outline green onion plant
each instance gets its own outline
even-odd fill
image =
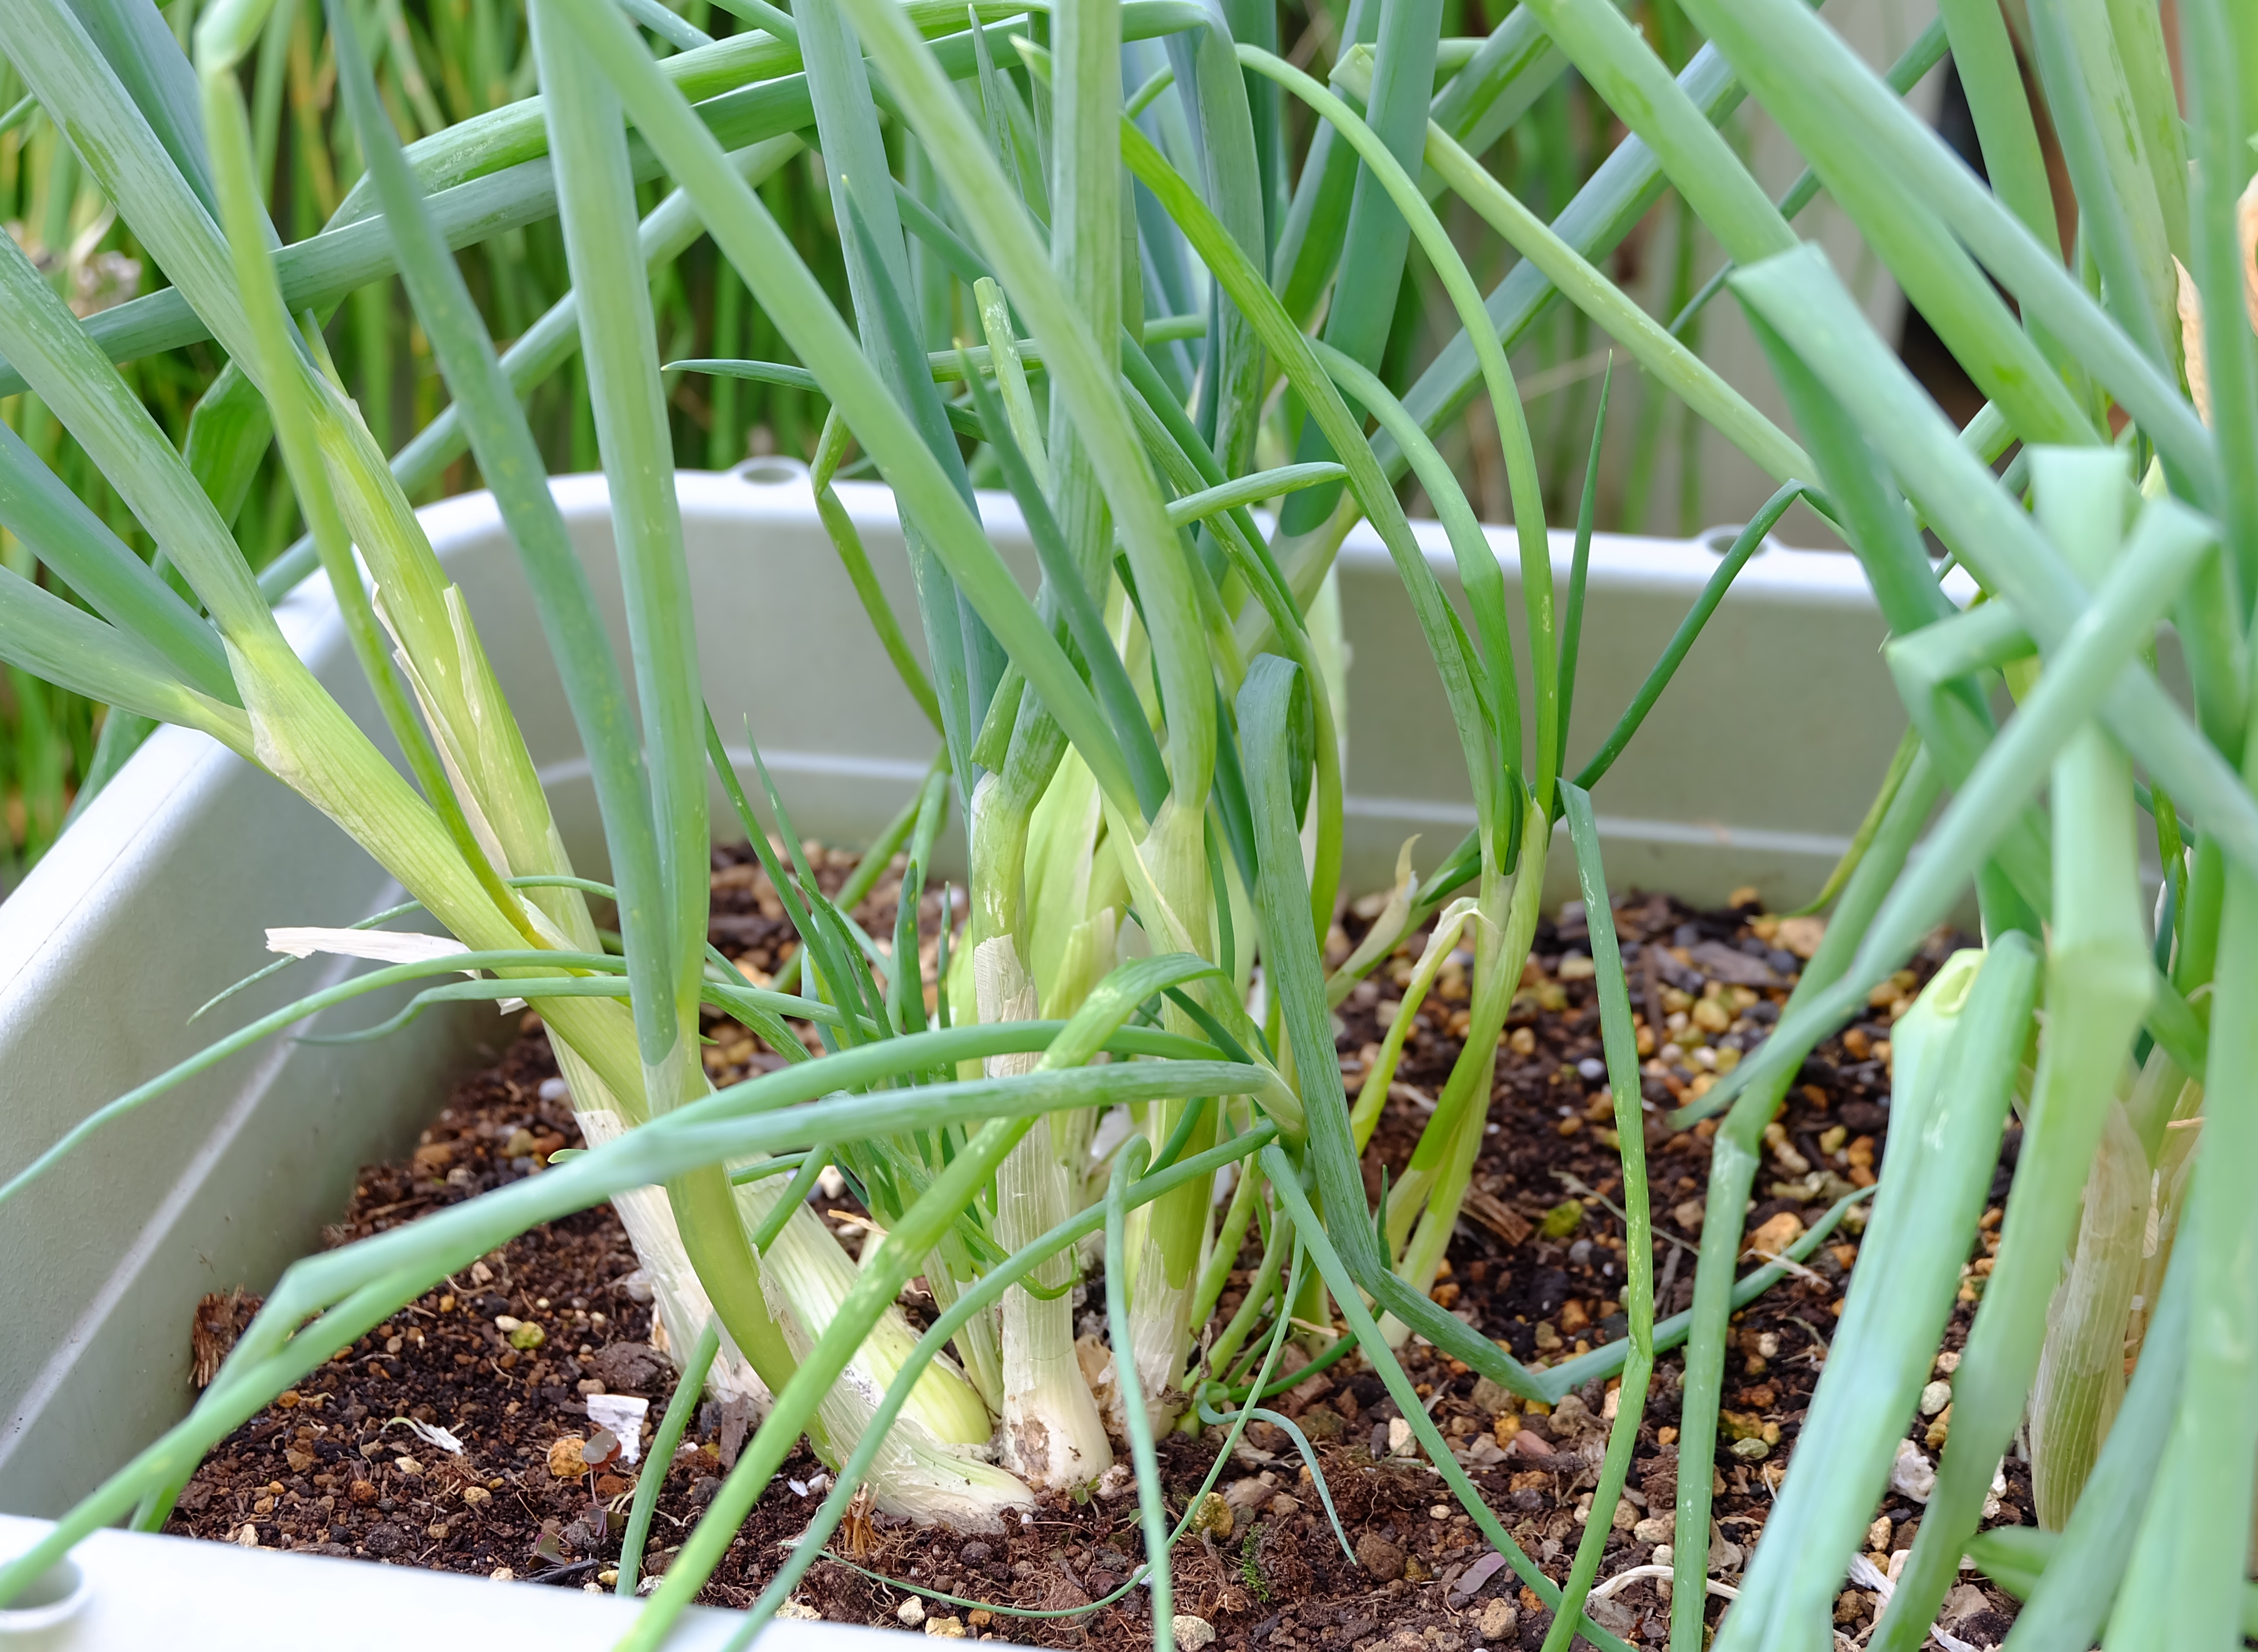
[[[2243,1622],[2257,1411],[2258,805],[2248,779],[2251,599],[2258,592],[2258,340],[2245,322],[2258,26],[2226,0],[2179,0],[2177,87],[2162,23],[2139,1],[1959,1],[1886,75],[1799,0],[1680,0],[1651,43],[1607,0],[1530,0],[1480,41],[1447,32],[1441,0],[1351,0],[1323,77],[1282,50],[1274,19],[1196,0],[728,0],[745,28],[711,37],[650,0],[529,0],[522,56],[449,122],[389,0],[326,0],[328,60],[357,174],[308,168],[323,228],[284,235],[262,183],[311,15],[282,1],[16,0],[0,47],[105,209],[172,284],[133,304],[82,316],[24,251],[0,246],[0,357],[92,471],[59,473],[58,448],[0,439],[0,521],[38,567],[0,571],[0,656],[22,678],[202,732],[315,804],[462,950],[403,959],[362,930],[296,934],[386,967],[300,1001],[97,1111],[0,1190],[257,1038],[368,990],[418,982],[416,1003],[522,997],[539,1013],[590,1151],[492,1194],[294,1266],[194,1409],[0,1574],[1,1601],[89,1530],[161,1521],[202,1452],[342,1345],[528,1224],[614,1201],[657,1289],[672,1347],[723,1390],[762,1394],[765,1416],[628,1640],[656,1648],[718,1564],[756,1497],[802,1437],[839,1471],[808,1537],[746,1616],[756,1634],[866,1488],[880,1509],[966,1528],[1126,1463],[1136,1487],[1155,1644],[1173,1644],[1158,1438],[1249,1421],[1303,1341],[1302,1371],[1354,1356],[1394,1394],[1451,1492],[1552,1613],[1546,1645],[1623,1643],[1584,1613],[1610,1522],[1594,1519],[1564,1581],[1548,1578],[1482,1501],[1414,1395],[1395,1351],[1415,1336],[1530,1401],[1621,1379],[1597,1506],[1612,1509],[1630,1463],[1658,1351],[1686,1344],[1679,1452],[1713,1452],[1729,1316],[1831,1228],[1736,1277],[1765,1129],[1807,1052],[1866,1003],[1972,887],[1984,943],[1954,955],[1894,1039],[1895,1124],[1840,1332],[1720,1647],[1829,1645],[1832,1605],[1871,1521],[1984,1216],[2003,1131],[2022,1126],[2013,1188],[1919,1538],[1872,1643],[1912,1651],[1927,1635],[2005,1451],[2028,1449],[2051,1543],[2002,1548],[2035,1647],[2230,1646]],[[1689,1313],[1657,1321],[1643,1145],[1651,1128],[1594,810],[1611,766],[1736,576],[1794,501],[1821,510],[1861,559],[1911,726],[1772,1038],[1670,1122],[1715,1116],[1708,1216]],[[936,756],[846,898],[827,897],[757,754],[730,744],[741,708],[701,701],[670,399],[782,389],[820,407],[810,486],[823,521]],[[1525,1365],[1437,1302],[1550,860],[1573,852],[1588,914],[1629,1229],[1625,1340]],[[1595,753],[1568,744],[1610,379],[1573,430],[1530,420],[1516,352],[1550,312],[1771,474],[1778,492]],[[1424,876],[1408,853],[1373,936],[1346,955],[1325,946],[1342,890],[1344,665],[1334,561],[1359,524],[1375,533],[1443,685],[1476,821]],[[446,578],[410,508],[466,450],[494,493],[587,753],[614,883],[575,873],[463,594]],[[388,456],[391,425],[348,389],[323,330],[336,307],[397,277],[449,400],[444,418]],[[1988,399],[1956,430],[1792,221],[1824,190]],[[1472,951],[1461,1052],[1408,1159],[1375,1206],[1358,1164],[1424,985],[1455,947]],[[607,480],[627,621],[624,658],[601,628],[525,396],[576,352],[588,459]],[[1589,178],[1541,209],[1482,157],[1555,109],[1570,71],[1628,133]],[[705,942],[717,831],[746,834],[797,935],[785,975],[756,983]],[[315,572],[335,592],[392,761],[282,642],[272,599]],[[1411,990],[1353,1109],[1331,1012],[1404,938],[1427,932]],[[257,571],[213,476],[270,435],[303,548]],[[571,289],[497,330],[459,254],[553,234]],[[1765,346],[1792,435],[1700,357],[1701,306],[1729,294]],[[1609,255],[1672,192],[1685,247],[1667,316],[1650,315],[1608,276]],[[891,486],[915,610],[897,613],[832,484],[867,466]],[[222,353],[184,447],[118,369],[160,350]],[[1970,172],[1904,106],[1948,46],[1961,64],[1992,183]],[[1680,1472],[1671,1641],[1704,1645],[1707,1472]],[[778,223],[765,182],[805,150],[836,230],[837,280]],[[1722,123],[1751,97],[1802,152],[1809,171],[1776,202],[1751,178]],[[727,330],[671,327],[667,272],[694,244],[742,286]],[[785,1065],[715,1090],[699,1056],[699,1016],[718,1010]],[[823,1171],[850,1181],[883,1236],[850,1258],[806,1203]],[[944,826],[969,844],[961,907],[953,890],[926,980],[922,902]],[[2077,224],[2066,255],[2019,53],[2064,146]],[[1026,591],[998,556],[983,511],[1014,505],[1040,565]],[[899,917],[868,935],[851,914],[878,867],[905,856]],[[1457,593],[1443,587],[1406,515],[1414,486],[1439,519]],[[1494,543],[1464,479],[1502,477],[1508,528]],[[1076,1338],[1073,1291],[1101,1268],[1104,1337]],[[2176,627],[2191,706],[2155,675],[2158,628]],[[1250,1247],[1260,1258],[1242,1306],[1211,1327],[1228,1275]],[[1922,533],[1940,540],[1985,599],[1963,612]],[[921,1275],[941,1309],[921,1336],[895,1304]],[[1399,347],[1405,293],[1441,346]],[[1693,287],[1695,225],[1728,262]],[[607,950],[591,897],[616,905],[620,948]],[[2151,831],[2165,885],[2152,904],[2141,868]]]

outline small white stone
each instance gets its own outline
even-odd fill
[[[1919,1400],[1919,1410],[1923,1416],[1935,1417],[1951,1402],[1952,1388],[1949,1382],[1941,1379],[1929,1382],[1922,1388]]]
[[[1387,1426],[1389,1455],[1407,1455],[1412,1448],[1413,1432],[1411,1426],[1406,1419],[1400,1416],[1389,1419]]]
[[[1196,1615],[1177,1613],[1172,1619],[1175,1637],[1177,1646],[1185,1652],[1197,1652],[1211,1644],[1216,1640],[1216,1631],[1209,1621]]]
[[[926,1617],[926,1609],[921,1599],[913,1596],[905,1599],[898,1608],[896,1614],[898,1618],[905,1627],[915,1628],[922,1625]]]
[[[1674,1532],[1674,1515],[1657,1514],[1638,1521],[1633,1527],[1633,1535],[1637,1542],[1665,1546]]]
[[[1890,1473],[1890,1487],[1913,1501],[1925,1505],[1935,1488],[1936,1473],[1929,1459],[1910,1440],[1900,1440]]]
[[[1886,1551],[1892,1537],[1893,1526],[1886,1515],[1878,1515],[1869,1528],[1866,1536],[1867,1549],[1876,1551]]]

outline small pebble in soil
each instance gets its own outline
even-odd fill
[[[1932,1463],[1910,1440],[1899,1442],[1895,1460],[1892,1464],[1889,1479],[1890,1488],[1915,1502],[1925,1504],[1935,1490],[1937,1476]]]
[[[550,1472],[557,1478],[568,1479],[579,1478],[586,1472],[587,1465],[583,1455],[585,1442],[578,1436],[564,1435],[550,1443],[546,1458]]]
[[[1357,1563],[1376,1579],[1383,1583],[1395,1581],[1404,1575],[1406,1558],[1403,1549],[1374,1533],[1367,1531],[1359,1537],[1355,1545]]]
[[[1488,1641],[1503,1641],[1515,1636],[1519,1623],[1519,1613],[1515,1604],[1502,1598],[1493,1598],[1483,1605],[1476,1627],[1482,1637]]]

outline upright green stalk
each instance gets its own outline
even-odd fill
[[[848,0],[870,47],[965,213],[981,250],[1026,316],[1059,399],[1068,408],[1125,543],[1159,681],[1170,794],[1145,833],[1139,817],[1109,812],[1114,849],[1133,884],[1148,880],[1155,898],[1143,915],[1157,943],[1211,954],[1212,902],[1204,846],[1205,805],[1216,764],[1215,691],[1189,576],[1122,394],[1113,334],[1098,334],[1052,269],[1024,211],[1010,196],[993,157],[922,43],[893,14]],[[1139,1358],[1147,1394],[1173,1414],[1175,1386],[1181,1377],[1188,1311],[1209,1215],[1204,1199],[1181,1189],[1140,1211],[1137,1239]],[[1164,1141],[1179,1117],[1173,1103],[1155,1109],[1147,1125]],[[1118,69],[1103,96],[1119,126]],[[1203,1150],[1211,1138],[1196,1133],[1189,1149]],[[1055,426],[1051,448],[1054,471],[1060,457]],[[1118,236],[1118,214],[1106,226]]]
[[[1763,1153],[1763,1132],[1775,1115],[1793,1074],[1785,1071],[1742,1093],[1711,1139],[1710,1166],[1689,1336],[1682,1377],[1672,1598],[1682,1603],[1706,1599],[1713,1493],[1709,1469],[1714,1461],[1729,1321],[1748,1203]],[[1806,965],[1788,1002],[1787,1013],[1833,986],[1850,965],[1859,939],[1894,884],[1942,791],[1942,776],[1924,749],[1916,755],[1862,861],[1847,883],[1819,950]],[[1672,1616],[1671,1652],[1703,1652],[1705,1620],[1700,1611],[1682,1610]]]
[[[1118,130],[1120,93],[1120,16],[1116,0],[1098,0],[1060,11],[1053,32],[1060,73],[1053,88],[1050,260],[1060,285],[1101,340],[1120,332],[1122,262]],[[1032,697],[1022,701],[1001,771],[981,778],[972,801],[972,923],[968,932],[981,1020],[1023,1018],[1037,1008],[1026,883],[1029,831],[1040,799],[1054,782],[1066,743],[1058,725]],[[1075,1351],[1071,1304],[1062,1294],[1072,1275],[1062,1259],[1046,1265],[1026,1287],[1007,1293],[1001,1310],[1004,1460],[1039,1488],[1087,1485],[1112,1463],[1110,1443]],[[1102,594],[1110,584],[1111,521],[1094,460],[1063,397],[1052,399],[1048,434],[1033,454],[1047,472],[1047,499],[1067,553],[1062,565],[1046,568],[1045,601],[1053,612]],[[1037,1120],[997,1172],[997,1239],[1008,1251],[1029,1243],[1072,1213],[1077,1176],[1067,1153],[1084,1135],[1063,1119]],[[991,346],[1008,352],[1010,325],[1002,292],[989,282],[981,311]]]
[[[1201,164],[1206,195],[1244,253],[1266,265],[1284,204],[1278,193],[1282,182],[1265,163],[1284,161],[1269,146],[1280,135],[1275,90],[1240,70],[1232,46],[1252,31],[1271,38],[1253,42],[1275,46],[1276,26],[1267,7],[1241,0],[1222,0],[1227,26],[1211,26],[1170,38],[1168,47],[1192,143]],[[1211,318],[1197,411],[1210,446],[1231,473],[1237,474],[1252,460],[1268,372],[1250,323],[1232,306],[1211,301]]]
[[[1087,323],[1092,340],[1111,341],[1120,333],[1122,278],[1120,128],[1121,96],[1121,23],[1118,0],[1082,0],[1053,14],[1053,146],[1049,180],[1051,211],[1050,262],[1061,288]],[[1086,585],[1102,592],[1110,560],[1110,518],[1096,468],[1065,398],[1053,400],[1047,444],[1054,509]]]
[[[801,43],[815,119],[827,160],[826,174],[864,347],[898,404],[912,413],[938,465],[968,503],[971,487],[955,445],[935,425],[940,403],[920,364],[909,352],[918,341],[897,337],[887,324],[889,293],[897,307],[912,293],[911,276],[863,48],[845,12],[832,0],[825,0],[800,21]],[[912,512],[905,521],[911,561],[954,768],[968,786],[976,774],[971,747],[1002,669],[992,635],[950,581],[926,542],[930,530],[923,513]]]
[[[455,397],[448,417],[473,449],[524,563],[541,624],[563,669],[564,689],[589,758],[620,897],[635,1002],[671,1020],[676,989],[663,944],[644,944],[646,925],[668,919],[653,824],[625,690],[587,578],[548,488],[540,457],[454,261],[444,252],[381,112],[350,31],[337,34],[341,88],[359,130],[371,178],[393,223],[409,293]],[[645,1113],[645,1074],[629,1015],[611,1005],[543,1002],[580,1127],[592,1143],[609,1141]],[[487,812],[505,855],[560,879],[570,871],[529,760],[503,741],[515,728],[505,715],[486,720],[484,741],[465,746],[454,772],[502,799]],[[662,1319],[679,1346],[714,1315],[707,1288],[691,1266],[666,1200],[652,1189],[635,1189],[618,1202],[631,1241],[650,1271]],[[554,887],[534,894],[548,918],[584,950],[596,950],[597,934],[579,892]],[[763,1301],[747,1300],[735,1305],[735,1342],[757,1359],[783,1355],[784,1344]],[[742,1353],[732,1353],[715,1382],[733,1393],[758,1388]]]
[[[1563,812],[1572,832],[1593,948],[1606,1055],[1622,1162],[1629,1350],[1616,1400],[1617,1410],[1586,1526],[1561,1601],[1546,1636],[1544,1652],[1566,1652],[1582,1605],[1605,1549],[1640,1429],[1654,1358],[1653,1238],[1646,1172],[1644,1107],[1632,1016],[1589,795],[1572,783],[1562,783]]]
[[[2118,1203],[2095,1152],[2112,1116],[2129,1047],[2150,1001],[2152,974],[2139,905],[2129,759],[2106,732],[2093,727],[2077,736],[2056,761],[2052,783],[2056,893],[2048,947],[2045,1039],[1998,1255],[1954,1385],[1952,1432],[1920,1535],[1875,1642],[1878,1652],[1914,1652],[1956,1575],[1960,1550],[1979,1519],[1994,1469],[2020,1421],[2084,1195],[2090,1223],[2102,1205]],[[2127,477],[2118,457],[2049,449],[2036,454],[2032,471],[2041,523],[2084,578],[2098,585],[2119,546]],[[2033,1394],[2032,1444],[2034,1483],[2064,1448],[2051,1436],[2063,1411]],[[2116,1324],[2102,1335],[2108,1362],[2122,1361],[2122,1298]],[[2146,1159],[2132,1143],[2141,1213],[2147,1211]]]
[[[909,417],[888,393],[860,348],[756,195],[731,169],[718,143],[636,45],[625,21],[594,0],[549,0],[564,8],[583,34],[636,123],[699,206],[716,241],[801,359],[823,361],[835,406],[930,537],[937,555],[1081,750],[1110,797],[1134,799],[1125,762],[1086,686],[982,533],[976,518]],[[945,77],[934,96],[955,101]],[[968,131],[961,136],[976,150],[982,139]]]
[[[1522,843],[1519,861],[1509,877],[1484,869],[1480,900],[1484,922],[1476,926],[1474,983],[1465,1044],[1388,1205],[1390,1244],[1398,1243],[1412,1211],[1421,1211],[1418,1224],[1395,1269],[1407,1287],[1424,1294],[1431,1288],[1456,1223],[1487,1124],[1500,1033],[1539,919],[1549,829],[1533,798],[1523,802],[1532,826]],[[1382,1323],[1392,1344],[1400,1346],[1411,1327],[1392,1316]]]
[[[533,45],[542,74],[567,252],[580,304],[582,351],[609,490],[650,772],[657,876],[643,892],[656,904],[634,916],[639,950],[654,975],[634,1002],[645,1112],[661,1115],[707,1092],[696,1033],[704,959],[710,842],[698,656],[646,278],[636,244],[622,231],[637,218],[617,102],[572,32],[538,5],[532,11]],[[789,1379],[794,1367],[724,1170],[715,1164],[671,1183],[666,1191],[686,1253],[736,1344],[773,1392]]]
[[[1042,1294],[1015,1287],[1003,1300],[1000,1327],[1001,1385],[1000,1434],[1004,1462],[1040,1490],[1086,1485],[1111,1464],[1106,1430],[1075,1352],[1071,1302],[1065,1293],[1074,1276],[1064,1258],[1039,1268],[1032,1281]],[[971,954],[978,1018],[984,1023],[1032,1018],[1037,1010],[1036,986],[1019,950],[1026,925],[1025,863],[1029,826],[1043,782],[1056,771],[1057,739],[1052,735],[1050,770],[1033,777],[1020,767],[1031,741],[1016,739],[1005,773],[983,776],[972,800],[972,918],[964,940]],[[995,1238],[1007,1251],[1021,1248],[1070,1215],[1076,1178],[1060,1147],[1082,1139],[1063,1117],[1033,1119],[996,1171]],[[1032,1070],[1032,1057],[991,1058],[991,1073]]]
[[[1340,266],[1327,308],[1324,341],[1367,368],[1377,368],[1394,316],[1410,239],[1409,224],[1367,160],[1357,169],[1341,249]],[[1441,0],[1366,0],[1379,14],[1367,118],[1402,167],[1417,169],[1433,84],[1435,44],[1440,32]],[[1294,497],[1280,514],[1281,534],[1288,542],[1318,530],[1338,501],[1338,489],[1320,486]],[[1333,456],[1322,430],[1306,424],[1297,459],[1312,462]]]
[[[2012,931],[1985,953],[1962,952],[1946,963],[1893,1031],[1898,1115],[1859,1266],[1773,1517],[1792,1521],[1797,1544],[1761,1543],[1715,1641],[1720,1650],[1822,1643],[1844,1570],[1887,1481],[1896,1447],[1911,1416],[1959,1280],[1968,1240],[1984,1205],[2039,985],[2040,957],[2029,938]],[[1681,1478],[1705,1467],[1681,1458]]]

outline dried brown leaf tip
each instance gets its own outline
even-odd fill
[[[197,1390],[209,1386],[260,1305],[261,1299],[248,1294],[239,1287],[231,1292],[207,1294],[198,1301],[192,1320],[190,1334],[191,1380]]]
[[[860,1560],[867,1557],[875,1549],[876,1529],[871,1518],[875,1511],[875,1496],[867,1484],[858,1489],[850,1501],[841,1525],[841,1543],[849,1558]]]
[[[2205,349],[2205,315],[2200,294],[2187,269],[2175,257],[2176,306],[2181,329],[2184,372],[2191,396],[2201,420],[2208,426],[2212,421],[2212,406]],[[2244,275],[2246,315],[2252,329],[2258,331],[2258,179],[2254,179],[2238,202],[2237,234]]]

